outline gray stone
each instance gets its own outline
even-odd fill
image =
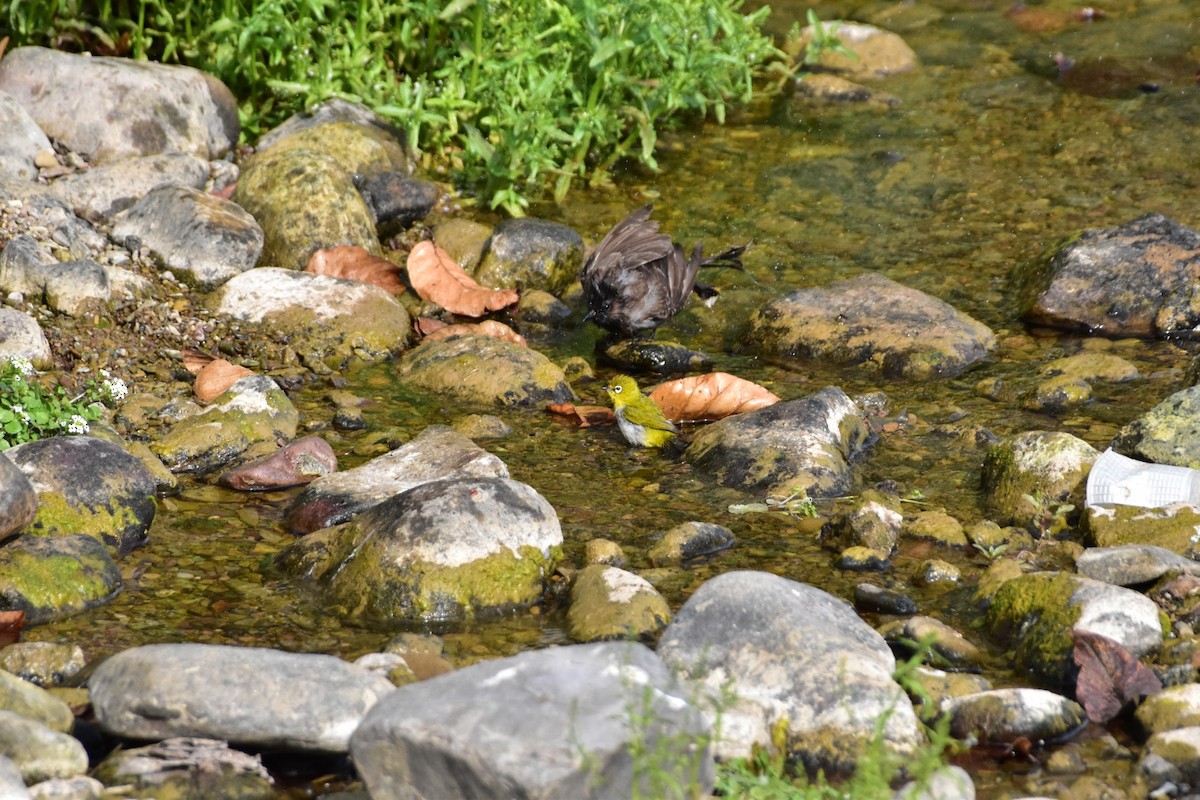
[[[426,482],[367,509],[343,525],[314,532],[281,551],[276,561],[285,571],[314,580],[326,590],[331,604],[341,613],[370,620],[439,621],[529,605],[539,600],[561,553],[562,533],[558,518],[550,504],[530,486],[505,478],[452,478]]]
[[[209,178],[209,165],[203,158],[178,152],[157,154],[123,160],[59,178],[50,187],[51,194],[59,198],[84,219],[105,223],[111,222],[116,215],[134,205],[138,200],[157,187],[169,185],[202,189]]]
[[[961,767],[954,765],[947,765],[936,770],[925,783],[910,781],[900,788],[894,796],[896,800],[973,800],[976,796],[975,786],[969,773]]]
[[[711,474],[723,484],[763,494],[782,493],[786,495],[803,490],[813,499],[851,494],[856,486],[850,463],[867,444],[870,434],[853,401],[838,388],[827,387],[803,399],[776,403],[761,409],[731,416],[706,426],[695,435],[684,457],[699,470]]]
[[[236,143],[239,133],[236,98],[218,79],[192,68],[114,57],[88,57],[40,47],[21,47],[9,51],[0,65],[0,91],[6,91],[22,104],[47,136],[96,163],[171,151],[190,153],[206,159],[219,158]]]
[[[19,532],[32,523],[36,516],[38,505],[37,494],[29,480],[11,459],[0,453],[0,541]]]
[[[1112,449],[1124,455],[1146,461],[1195,469],[1200,468],[1200,426],[1195,422],[1200,416],[1200,384],[1174,393],[1123,427],[1112,442]],[[1200,265],[1200,251],[1196,259]]]
[[[163,185],[152,190],[116,219],[112,234],[115,241],[128,241],[129,237],[135,237],[158,257],[164,267],[188,284],[206,291],[255,266],[263,247],[263,234],[254,218],[234,202],[185,186]]]
[[[19,357],[29,360],[36,367],[43,368],[52,364],[52,356],[47,338],[40,325],[32,316],[8,307],[0,307],[0,358]]]
[[[640,644],[607,643],[543,649],[479,664],[399,689],[371,710],[351,739],[351,754],[374,800],[426,797],[442,800],[525,797],[531,800],[651,797],[669,800],[707,796],[713,782],[709,727],[685,690],[658,657]]]
[[[657,652],[667,663],[701,684],[705,697],[718,698],[731,690],[735,699],[720,710],[721,738],[716,745],[718,757],[750,756],[753,746],[772,747],[772,732],[786,720],[787,754],[811,768],[851,769],[874,736],[880,717],[887,715],[881,731],[885,743],[896,752],[912,753],[924,740],[910,700],[892,677],[896,661],[884,639],[861,620],[849,605],[816,587],[761,572],[735,571],[710,579],[691,595],[662,636]]]
[[[58,731],[68,733],[73,729],[74,716],[67,704],[36,684],[18,677],[4,669],[0,669],[0,709],[15,713]]]
[[[951,716],[951,734],[959,739],[974,735],[979,741],[996,742],[1011,742],[1022,737],[1031,741],[1048,740],[1063,737],[1087,723],[1087,718],[1082,707],[1065,697],[1042,689],[1022,688],[1007,688],[987,691],[944,700],[942,710]]]
[[[388,453],[377,457],[357,467],[319,478],[308,485],[294,500],[287,513],[285,524],[294,533],[307,533],[347,521],[355,514],[425,482],[450,477],[509,477],[508,469],[499,458],[477,446],[464,435],[445,426],[435,425],[425,429],[411,441]]]
[[[0,128],[6,132],[0,139],[0,178],[33,181],[38,177],[38,168],[34,161],[37,156],[48,151],[53,152],[51,142],[20,103],[5,91],[0,91]]]
[[[1135,711],[1136,720],[1146,734],[1154,734],[1187,727],[1200,726],[1200,684],[1190,683],[1181,685],[1169,686],[1142,701]]]
[[[19,768],[9,757],[0,754],[0,800],[31,800],[31,796],[26,787]]]
[[[728,528],[713,523],[690,521],[676,526],[664,533],[659,541],[649,550],[648,555],[652,564],[657,567],[680,564],[687,560],[713,554],[729,548],[734,544],[734,535]]]
[[[566,225],[541,219],[521,218],[503,220],[494,229],[485,247],[481,263],[474,277],[481,285],[491,288],[505,288],[536,289],[559,294],[576,280],[583,262],[584,244],[579,234]]]
[[[452,396],[464,401],[499,406],[537,406],[576,400],[562,370],[542,354],[529,348],[488,336],[469,335],[424,342],[403,355],[397,364],[396,373],[402,381],[429,391]]]
[[[77,739],[10,711],[0,710],[0,755],[12,760],[17,766],[24,781],[30,784],[53,778],[67,778],[86,773],[88,766],[88,758],[83,746]]]
[[[0,669],[41,687],[48,687],[61,685],[87,665],[82,648],[76,644],[65,642],[39,641],[14,642],[0,649]]]
[[[1151,545],[1130,545],[1088,548],[1076,560],[1076,570],[1084,576],[1107,583],[1123,586],[1148,583],[1171,572],[1176,572],[1193,575],[1200,575],[1200,563],[1164,548]]]
[[[97,666],[88,683],[97,721],[105,731],[127,738],[155,740],[191,736],[220,739],[251,747],[295,749],[337,753],[346,752],[349,737],[370,707],[394,689],[386,679],[329,655],[290,653],[270,649],[198,644],[153,644],[122,651]]]
[[[140,748],[118,749],[109,755],[94,771],[103,783],[136,797],[155,798],[178,797],[210,800],[245,800],[274,798],[278,796],[273,780],[262,763],[261,757],[230,748],[225,742],[211,739],[178,736]]]
[[[29,788],[32,800],[101,800],[104,788],[103,784],[99,781],[86,775],[80,775],[69,778],[56,778],[41,782]]]

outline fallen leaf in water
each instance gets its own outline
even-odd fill
[[[449,338],[458,335],[483,335],[511,342],[522,346],[526,346],[526,340],[509,326],[494,320],[485,320],[478,323],[464,323],[444,325],[433,330],[425,335],[425,339],[433,341]]]
[[[765,407],[779,402],[780,398],[760,385],[727,373],[716,372],[681,379],[661,384],[650,393],[650,398],[658,404],[667,418],[676,422],[709,421]]]
[[[437,304],[451,313],[472,317],[481,317],[489,311],[496,311],[517,303],[519,296],[515,290],[493,290],[482,287],[471,278],[446,252],[428,240],[417,244],[410,253],[407,262],[408,279],[414,290],[423,299]]]
[[[1073,630],[1072,635],[1074,644],[1072,657],[1079,670],[1075,691],[1076,699],[1084,708],[1090,721],[1104,723],[1116,717],[1127,703],[1139,701],[1142,697],[1154,694],[1162,689],[1162,685],[1155,673],[1143,664],[1119,642],[1104,636],[1083,630]]]
[[[20,641],[21,634],[25,621],[25,613],[22,609],[13,611],[0,611],[0,647]]]
[[[389,260],[373,255],[363,248],[358,246],[347,245],[314,251],[305,268],[305,272],[358,281],[375,285],[395,295],[403,294],[406,288],[400,276],[400,268]]]
[[[610,407],[589,405],[577,405],[572,402],[547,405],[547,411],[559,418],[566,420],[580,427],[588,427],[596,425],[616,425],[616,414]]]

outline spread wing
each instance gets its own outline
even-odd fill
[[[607,279],[611,282],[627,269],[633,269],[668,256],[674,250],[670,236],[658,232],[658,223],[649,219],[653,209],[652,205],[646,205],[634,211],[612,229],[595,249],[582,268],[580,277],[586,288],[591,287],[596,288]]]
[[[665,274],[671,307],[669,316],[681,311],[693,288],[702,260],[702,245],[698,242],[693,249],[691,256],[685,261],[682,246],[675,244],[663,267]]]

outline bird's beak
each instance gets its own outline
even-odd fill
[[[595,315],[594,310],[589,309],[583,318],[582,322],[586,322],[592,319]]]

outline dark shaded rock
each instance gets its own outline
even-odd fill
[[[417,684],[401,687],[369,712],[351,739],[351,753],[372,798],[383,800],[424,797],[446,800],[482,800],[521,797],[533,800],[650,797],[672,800],[706,796],[713,785],[713,767],[707,743],[712,735],[700,711],[689,701],[690,693],[652,651],[638,644],[608,643],[549,648],[478,664]],[[648,762],[634,755],[636,749],[654,759]]]
[[[1171,89],[1186,90],[1194,88],[1200,67],[1200,59],[1183,55],[1120,56],[1113,54],[1079,59],[1071,63],[1059,73],[1059,85],[1073,93],[1102,98],[1129,98]]]
[[[542,354],[529,348],[488,336],[466,335],[422,343],[404,354],[397,364],[396,373],[404,381],[428,391],[470,402],[506,406],[539,406],[576,400],[561,368]]]
[[[850,463],[868,444],[870,433],[853,401],[837,388],[827,387],[802,399],[777,403],[759,410],[735,415],[713,423],[697,433],[685,453],[685,459],[701,470],[713,475],[723,484],[762,493],[806,491],[809,497],[818,498],[852,494],[855,482]]]
[[[117,750],[96,767],[94,774],[106,786],[121,787],[121,796],[151,800],[169,797],[179,800],[267,800],[278,796],[274,783],[258,755],[252,755],[230,748],[226,742],[213,739],[176,737],[142,747]]]
[[[718,758],[748,756],[753,746],[775,746],[774,735],[786,719],[786,755],[812,768],[850,768],[866,750],[868,742],[879,734],[894,752],[914,752],[924,737],[910,702],[892,676],[896,660],[883,638],[862,621],[849,605],[818,588],[762,572],[734,571],[710,579],[692,594],[662,636],[657,652],[666,662],[703,686],[702,697],[736,697],[721,709],[722,731],[716,746]]]
[[[26,612],[26,625],[35,625],[80,613],[109,600],[120,590],[122,583],[120,573],[108,550],[94,538],[84,535],[68,535],[51,538],[24,534],[0,545],[0,610],[21,610]]]
[[[32,523],[36,516],[38,504],[36,491],[26,476],[11,460],[0,453],[0,541],[19,532]]]
[[[602,340],[597,343],[598,354],[603,361],[624,371],[653,373],[661,375],[689,372],[702,372],[713,368],[711,357],[692,350],[677,342],[640,339],[627,339],[616,341]]]
[[[344,615],[368,621],[439,621],[469,617],[479,613],[527,606],[540,600],[547,581],[561,555],[562,533],[558,518],[550,504],[528,485],[504,478],[453,478],[423,483],[362,512],[348,523],[309,534],[281,551],[275,562],[286,572],[313,580],[327,593],[331,604]]]
[[[411,441],[392,451],[354,468],[319,478],[307,486],[292,503],[285,518],[285,526],[294,533],[307,533],[344,522],[359,512],[428,481],[451,477],[509,477],[507,467],[500,459],[477,446],[468,437],[445,426],[429,426]]]
[[[915,614],[918,608],[914,600],[903,593],[866,583],[860,583],[855,586],[855,607],[862,611],[902,616]]]
[[[125,738],[159,740],[183,735],[219,739],[252,747],[338,753],[346,752],[350,735],[365,713],[393,688],[386,678],[330,655],[285,652],[264,648],[185,643],[145,645],[122,651],[102,662],[88,680],[96,721],[105,731]]]
[[[154,478],[141,462],[118,445],[92,436],[58,436],[18,445],[7,451],[8,456],[28,478],[38,496],[38,513],[28,532],[46,536],[85,534],[103,543],[116,555],[124,555],[145,542],[157,508]]]
[[[430,212],[440,196],[437,186],[431,183],[413,178],[402,172],[381,172],[354,176],[354,182],[375,219],[380,237],[389,236],[425,218]]]
[[[752,346],[763,352],[870,366],[890,377],[919,378],[955,376],[987,355],[996,345],[995,336],[986,326],[940,300],[873,272],[821,288],[799,290],[767,302],[751,319],[749,337]]]
[[[330,445],[321,437],[313,435],[293,441],[271,455],[222,473],[218,480],[221,485],[243,491],[260,491],[285,488],[309,483],[318,478],[335,472],[337,468],[336,455]]]
[[[134,236],[155,254],[164,268],[169,269],[184,282],[203,290],[210,290],[256,265],[263,246],[263,234],[254,218],[240,206],[228,200],[186,186],[164,185],[151,190],[116,220],[112,233],[113,240],[122,242]]]
[[[172,151],[190,153],[209,160],[222,156],[237,142],[240,128],[235,97],[218,79],[193,68],[115,57],[88,57],[40,47],[21,47],[8,51],[0,65],[0,90],[9,93],[29,111],[31,117],[50,138],[97,163]]]
[[[1190,334],[1200,323],[1200,307],[1195,288],[1200,282],[1200,234],[1157,213],[1149,213],[1121,226],[1083,231],[1043,259],[1025,267],[1018,279],[1022,286],[1024,319],[1032,323],[1114,337],[1128,336],[1155,337]]]

